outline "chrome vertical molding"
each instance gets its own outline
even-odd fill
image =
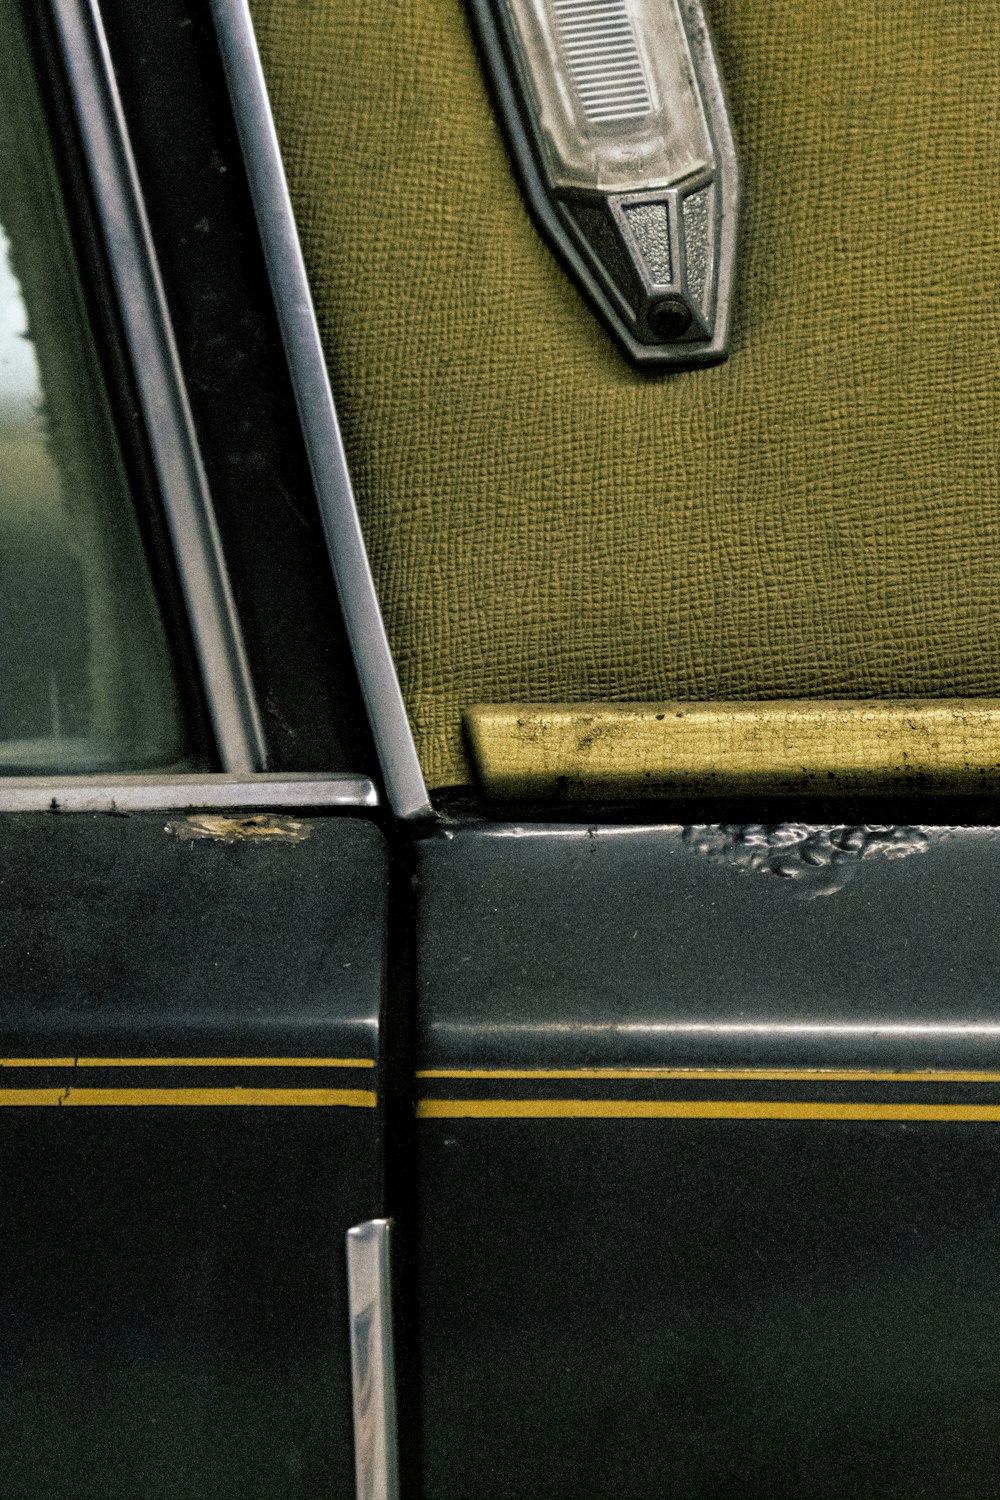
[[[153,244],[97,0],[49,0],[79,128],[159,485],[221,764],[224,771],[242,775],[266,768],[266,748],[260,717],[189,405]]]
[[[357,1500],[399,1500],[399,1476],[389,1253],[391,1221],[377,1218],[349,1229],[346,1238]]]
[[[247,0],[211,0],[211,8],[266,260],[338,592],[379,757],[388,799],[397,816],[408,818],[429,814],[431,809],[383,622],[360,524],[304,262]]]

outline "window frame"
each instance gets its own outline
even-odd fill
[[[89,225],[105,264],[107,287],[96,289],[112,300],[133,397],[132,423],[141,429],[190,638],[217,774],[127,774],[0,777],[0,810],[142,810],[216,806],[375,807],[381,803],[380,780],[391,808],[407,817],[431,812],[378,606],[341,441],[248,9],[244,4],[213,6],[214,37],[226,60],[229,96],[254,202],[253,211],[268,271],[272,305],[263,311],[280,325],[288,364],[281,377],[293,389],[303,431],[288,440],[305,441],[333,586],[316,588],[334,633],[347,634],[353,660],[340,664],[336,692],[346,676],[369,712],[359,734],[363,752],[346,765],[306,755],[302,770],[274,748],[274,723],[294,742],[296,731],[269,696],[262,700],[235,591],[202,440],[220,445],[198,420],[164,278],[127,119],[128,109],[109,41],[102,0],[49,0],[41,22],[67,100],[72,132],[93,222]],[[294,577],[252,603],[265,622],[276,593],[293,622],[298,602]],[[304,676],[315,662],[315,658],[288,664]],[[142,20],[121,7],[130,27],[138,34]],[[364,745],[374,739],[383,775]],[[343,711],[360,716],[348,690]],[[240,256],[246,246],[229,244],[226,254]]]

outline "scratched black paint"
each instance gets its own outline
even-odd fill
[[[960,1121],[428,1118],[417,1121],[416,1173],[422,1495],[434,1500],[685,1495],[694,1500],[978,1499],[994,1488],[1000,1449],[994,1413],[1000,1400],[1000,1125]],[[780,860],[747,858],[754,838],[693,836],[680,827],[460,824],[421,842],[417,856],[418,1066],[426,1068],[992,1068],[1000,1066],[998,916],[1000,838],[989,828],[884,831],[835,890],[820,866],[814,885],[782,876]],[[726,1080],[462,1079],[421,1079],[419,1097],[470,1101],[679,1099],[918,1100],[959,1105],[996,1096],[990,1085]],[[816,834],[785,842],[820,851],[868,841]]]
[[[0,1491],[11,1500],[102,1500],[307,1497],[353,1490],[343,1235],[351,1224],[378,1212],[382,1204],[381,1112],[373,1109],[202,1107],[51,1108],[0,1107],[0,1298],[4,1335],[0,1343]],[[371,824],[350,818],[308,819],[305,842],[222,844],[183,841],[165,831],[166,817],[43,815],[5,817],[0,886],[0,964],[5,986],[0,1051],[4,1057],[377,1057],[384,984],[386,865],[382,836]],[[76,1070],[74,1086],[376,1087],[381,1071],[332,1077],[309,1069]],[[0,1069],[0,1087],[63,1086],[66,1070]]]

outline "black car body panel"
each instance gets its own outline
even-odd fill
[[[994,1425],[982,1418],[998,1397],[1000,1195],[997,964],[994,941],[999,843],[993,830],[491,826],[452,830],[421,845],[419,900],[418,1236],[423,1490],[427,1497],[684,1493],[699,1497],[980,1496],[990,1491],[998,1457]]]
[[[301,1496],[350,1492],[354,1480],[343,1236],[349,1226],[380,1211],[382,1197],[379,1029],[385,982],[386,855],[380,832],[360,819],[41,815],[6,818],[1,924],[5,1003],[0,1125],[3,1135],[4,1493],[13,1500],[71,1494],[90,1497]]]

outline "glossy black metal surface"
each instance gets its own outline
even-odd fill
[[[990,829],[614,828],[458,826],[420,845],[417,920],[419,999],[416,1158],[421,1494],[436,1500],[544,1495],[550,1500],[684,1494],[698,1500],[979,1498],[996,1484],[1000,1329],[1000,1075],[967,1076],[997,1066],[1000,838]]]
[[[232,842],[197,835],[198,819],[180,815],[18,814],[3,817],[3,868],[0,877],[0,961],[4,978],[3,1054],[33,1051],[43,1055],[108,1055],[128,1040],[131,1052],[168,1054],[174,1046],[209,1055],[375,1057],[384,976],[386,866],[382,836],[376,827],[353,816],[295,820],[302,836],[270,836],[264,827]]]
[[[2,1111],[4,1235],[0,1252],[5,1332],[1,1357],[5,1495],[14,1500],[132,1500],[143,1494],[166,1500],[287,1496],[306,1500],[323,1493],[350,1495],[353,1481],[342,1236],[346,1225],[370,1210],[375,1164],[370,1121],[357,1112],[218,1110],[62,1110]]]
[[[466,825],[420,845],[420,1054],[423,1065],[636,1065],[979,1066],[1000,1062],[1000,832],[987,828],[721,828]]]
[[[353,1463],[344,1234],[349,1225],[378,1213],[382,1200],[381,1062],[378,1041],[385,982],[386,855],[379,830],[353,817],[289,819],[227,817],[194,837],[204,817],[43,815],[6,816],[0,900],[0,950],[4,987],[0,1082],[0,1183],[5,1225],[0,1258],[4,1329],[0,1413],[4,1437],[3,1494],[17,1500],[75,1495],[92,1500],[187,1500],[353,1493]]]
[[[993,1126],[750,1122],[474,1120],[420,1123],[423,1495],[440,1500],[544,1495],[549,1500],[682,1494],[698,1500],[861,1500],[977,1500],[992,1492],[1000,1456],[995,1413],[1000,1394],[1000,1141]]]

